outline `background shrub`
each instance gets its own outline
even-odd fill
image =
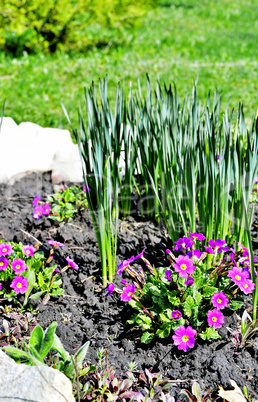
[[[0,47],[5,53],[20,57],[25,50],[28,53],[48,52],[52,53],[59,49],[66,50],[83,51],[94,45],[105,46],[109,44],[110,37],[104,29],[102,36],[100,31],[97,43],[96,42],[96,37],[92,43],[91,29],[87,30],[93,23],[97,24],[97,27],[108,28],[117,33],[127,26],[131,27],[137,24],[147,10],[155,5],[155,0],[135,0],[131,1],[125,0],[81,0],[77,1],[63,0],[52,0],[49,2],[43,2],[40,0],[16,0],[10,1],[1,0],[0,7]]]

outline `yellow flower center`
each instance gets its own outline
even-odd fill
[[[219,297],[217,300],[217,303],[221,303],[222,301]]]
[[[246,284],[244,284],[244,288],[248,288],[248,285]]]
[[[212,321],[215,322],[217,321],[217,318],[216,317],[212,317]]]
[[[3,266],[5,264],[2,262],[0,262],[0,266]]]
[[[129,297],[132,296],[133,292],[129,292],[128,295]]]
[[[18,288],[21,288],[22,286],[22,284],[20,282],[16,284],[17,289]]]
[[[184,335],[182,338],[183,341],[186,342],[190,339],[189,338],[187,335]]]
[[[30,254],[30,250],[26,250],[26,254]]]
[[[236,275],[235,278],[237,280],[241,280],[241,277],[238,275]]]
[[[20,269],[22,267],[19,265],[20,264],[16,265],[16,269]]]
[[[181,266],[180,266],[182,270],[188,269],[187,268],[186,264],[181,264]]]
[[[7,249],[5,248],[4,247],[3,252],[7,252]]]

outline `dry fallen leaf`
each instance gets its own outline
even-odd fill
[[[229,380],[231,384],[235,389],[234,390],[226,391],[220,386],[219,385],[219,390],[218,395],[223,398],[227,400],[229,402],[246,402],[246,400],[240,389],[234,380]]]

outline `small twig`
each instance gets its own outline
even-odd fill
[[[192,381],[191,382],[199,381],[199,379],[192,379],[188,378],[190,379],[181,380],[177,379],[179,380],[168,380],[168,383],[180,383]]]
[[[69,250],[72,249],[77,249],[84,250],[84,248],[83,247],[73,246],[68,248]]]
[[[79,226],[69,223],[68,224],[68,225],[78,228],[82,230],[83,229]]]
[[[22,232],[30,237],[31,237],[38,243],[42,245],[44,243],[41,242],[36,238],[32,235],[25,231],[21,229],[19,230],[22,231]]]
[[[3,233],[1,231],[0,234],[6,241],[7,239]]]
[[[33,199],[34,197],[23,196],[15,197],[1,196],[0,199],[10,200],[14,201],[16,200]]]
[[[86,278],[82,280],[81,279],[81,283],[83,283],[87,280],[94,278],[93,274],[92,276]]]

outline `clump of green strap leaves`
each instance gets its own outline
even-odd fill
[[[125,217],[131,214],[133,188],[138,192],[138,210],[142,216],[158,221],[163,220],[173,241],[188,231],[195,232],[196,228],[209,239],[222,238],[232,245],[234,239],[247,246],[243,198],[249,201],[258,167],[257,159],[258,143],[258,118],[254,117],[249,129],[246,128],[243,106],[240,102],[238,109],[221,111],[221,96],[216,91],[212,98],[209,93],[206,104],[202,105],[197,96],[197,80],[194,84],[191,94],[187,94],[183,101],[179,102],[176,87],[164,83],[163,88],[158,80],[154,91],[147,75],[147,89],[144,95],[139,81],[138,90],[134,93],[130,88],[128,98],[124,94],[124,90],[118,83],[114,111],[111,108],[108,96],[108,80],[99,81],[99,97],[94,82],[85,93],[87,117],[83,117],[81,107],[79,111],[79,128],[73,128],[66,109],[62,106],[79,146],[84,174],[85,187],[90,180],[96,195],[93,200],[88,191],[87,198],[98,241],[102,264],[103,286],[107,285],[107,278],[111,283],[115,270],[118,216]],[[252,221],[252,210],[248,216],[248,231]],[[121,169],[121,160],[123,164],[123,173]]]

